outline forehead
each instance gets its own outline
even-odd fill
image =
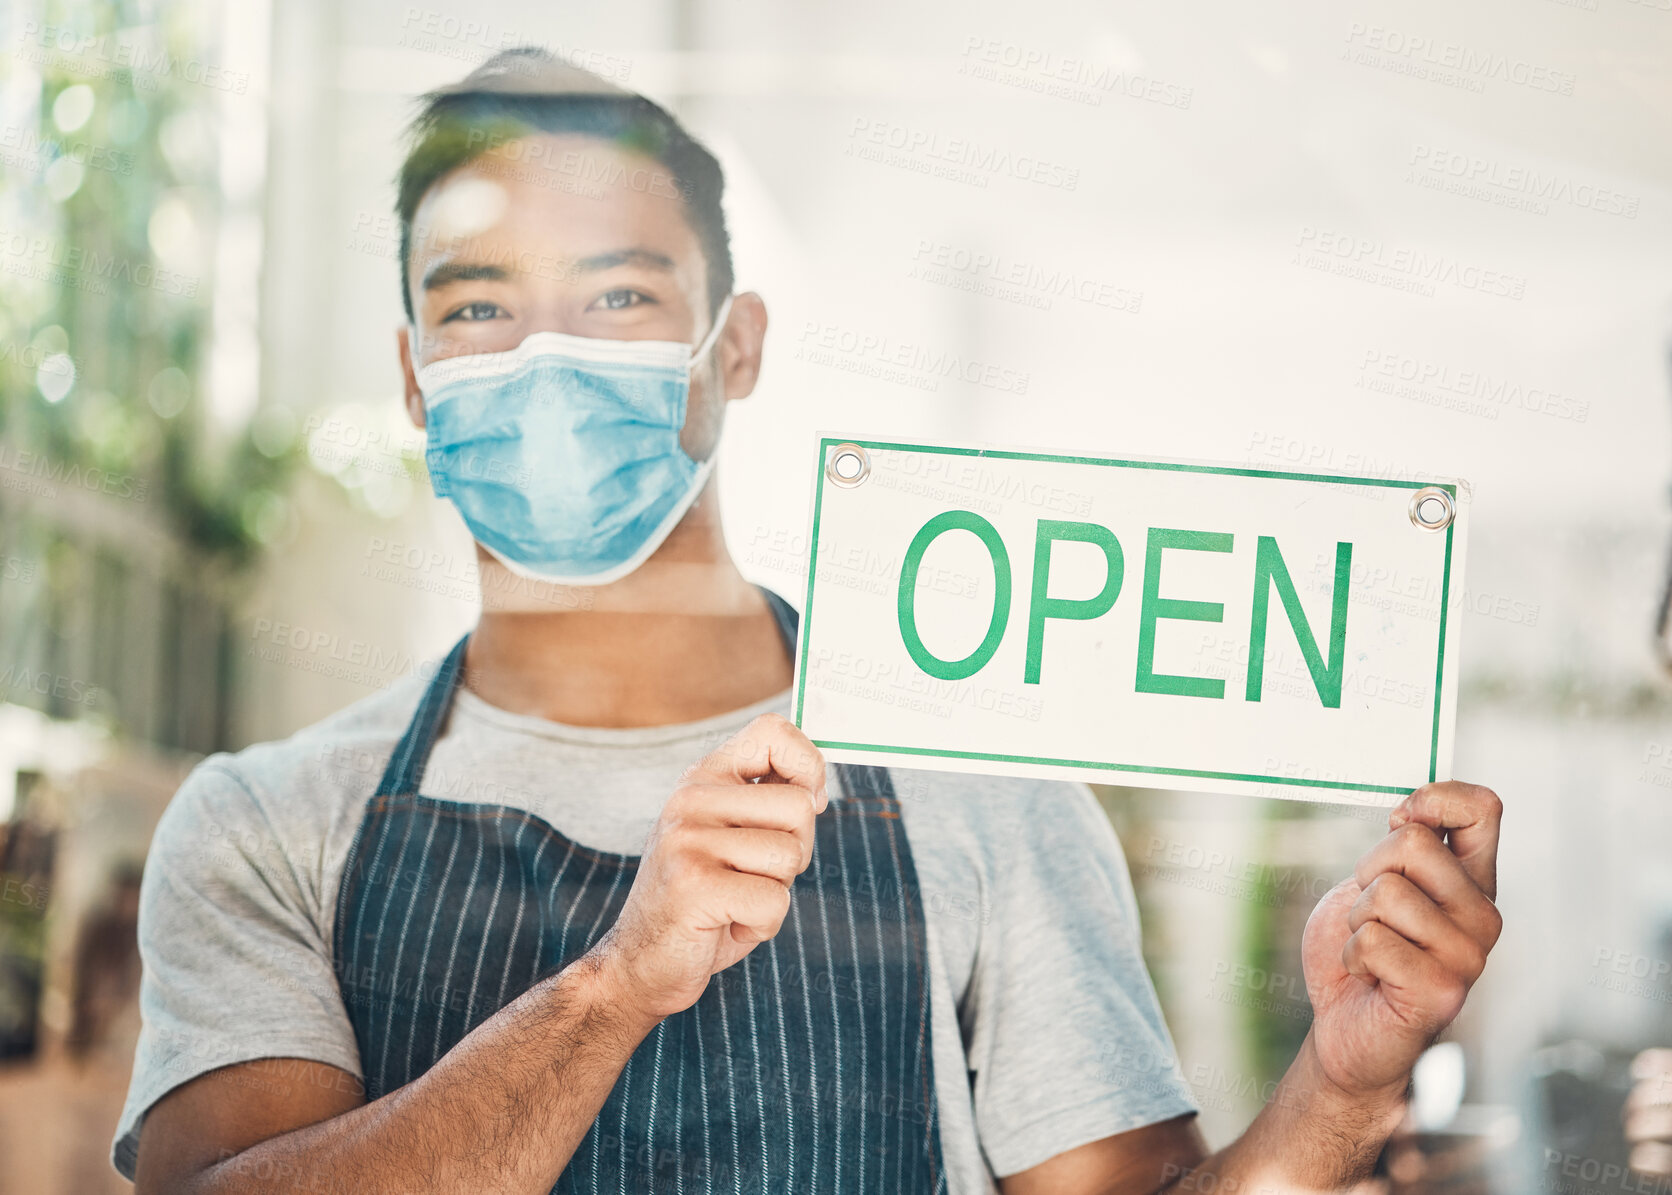
[[[473,240],[495,245],[509,238],[562,256],[634,245],[652,247],[682,263],[691,258],[700,268],[700,244],[691,224],[679,184],[667,168],[651,156],[599,138],[578,134],[533,133],[513,139],[491,139],[485,151],[443,176],[425,192],[413,216],[413,261],[441,253],[461,253]]]

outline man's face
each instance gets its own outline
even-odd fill
[[[425,413],[414,375],[421,366],[452,356],[511,351],[533,332],[547,331],[592,338],[700,342],[709,330],[707,263],[682,199],[667,170],[655,160],[582,135],[536,134],[497,146],[443,177],[424,195],[415,214],[407,280],[416,326],[401,332],[401,353],[411,417],[422,427]],[[696,460],[706,459],[716,447],[724,399],[744,396],[753,389],[766,319],[758,295],[739,295],[720,340],[693,372],[682,446]]]

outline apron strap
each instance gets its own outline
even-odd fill
[[[786,650],[793,662],[797,643],[799,616],[797,611],[783,598],[767,587],[756,585],[766,600],[775,620]]]
[[[469,634],[465,634],[437,668],[416,712],[392,755],[375,794],[397,796],[416,794],[429,756],[451,705],[454,691],[461,675]]]

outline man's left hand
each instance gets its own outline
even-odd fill
[[[1302,943],[1303,968],[1314,1013],[1311,1042],[1324,1076],[1346,1096],[1401,1098],[1417,1058],[1457,1015],[1499,935],[1503,920],[1493,901],[1502,803],[1490,789],[1451,780],[1420,787],[1391,811],[1388,835],[1360,859],[1352,876],[1327,893],[1309,917]]]

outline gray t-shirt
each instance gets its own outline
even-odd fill
[[[923,897],[930,960],[931,1044],[942,1146],[951,1195],[995,1191],[993,1176],[1015,1173],[1079,1145],[1196,1110],[1142,960],[1134,895],[1119,843],[1091,793],[1084,785],[895,769],[892,774]],[[208,758],[189,776],[158,825],[141,891],[142,1026],[128,1097],[113,1145],[115,1168],[132,1178],[142,1117],[169,1090],[216,1067],[267,1057],[310,1059],[362,1076],[356,1040],[332,971],[334,911],[345,860],[366,804],[422,693],[423,680],[413,675],[284,741]],[[427,797],[525,808],[583,846],[636,854],[683,769],[764,712],[788,713],[789,693],[702,722],[634,729],[579,728],[497,709],[461,687],[420,789]]]

